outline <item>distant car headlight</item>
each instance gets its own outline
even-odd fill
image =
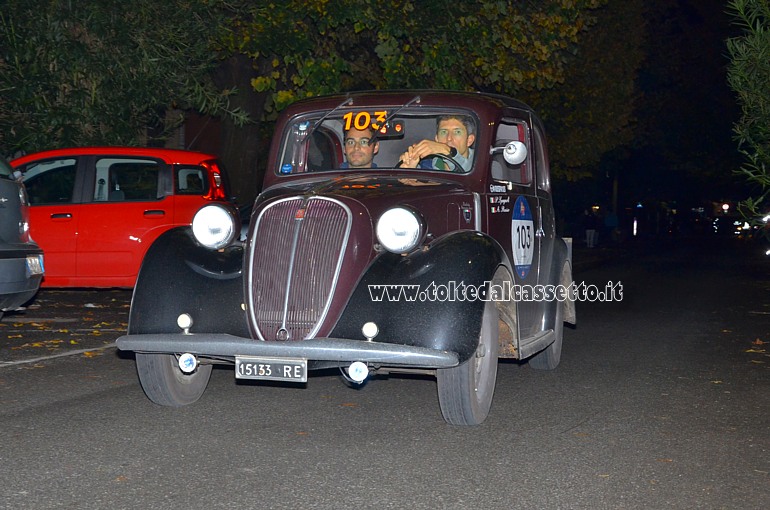
[[[224,247],[231,243],[240,230],[237,226],[236,218],[234,212],[220,205],[212,204],[202,207],[195,215],[192,222],[192,229],[196,240],[206,247],[213,249],[219,249]]]
[[[422,219],[415,212],[408,208],[404,207],[395,207],[384,212],[380,217],[377,223],[376,230],[377,237],[381,245],[387,250],[394,253],[405,253],[410,251],[416,247],[423,237],[424,227]]]

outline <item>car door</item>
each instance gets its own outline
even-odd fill
[[[155,239],[173,223],[173,199],[167,195],[165,182],[169,181],[168,166],[162,161],[154,158],[138,156],[106,155],[91,157],[89,161],[86,193],[90,199],[83,206],[83,211],[80,218],[77,242],[77,273],[82,286],[132,286],[145,252]]]
[[[496,132],[490,170],[492,179],[486,198],[490,228],[495,230],[494,236],[504,246],[514,267],[516,291],[511,297],[517,300],[518,321],[520,338],[532,337],[542,330],[543,300],[536,292],[540,267],[541,237],[537,234],[541,222],[541,211],[536,187],[532,149],[532,138],[528,115],[524,112],[508,111],[498,125]],[[526,159],[522,164],[514,165],[507,162],[501,149],[513,141],[523,142],[529,151]]]
[[[554,247],[556,231],[554,210],[551,193],[549,161],[545,135],[539,126],[533,125],[533,132],[532,144],[534,155],[536,191],[538,202],[538,216],[539,221],[536,227],[536,236],[539,241],[539,248],[541,269],[538,275],[538,283],[543,286],[550,285],[555,285],[559,283],[558,279],[559,275],[551,274],[551,268],[545,265],[551,261]]]
[[[84,159],[73,156],[65,156],[28,163],[19,169],[23,172],[23,177],[30,203],[30,235],[44,251],[46,258],[46,270],[44,285],[49,286],[68,285],[71,279],[77,277],[76,256],[76,242],[81,209]]]

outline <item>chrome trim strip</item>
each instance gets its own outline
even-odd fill
[[[288,332],[286,322],[288,312],[289,300],[291,289],[291,282],[294,269],[294,265],[296,258],[296,254],[301,225],[304,220],[304,213],[301,218],[297,218],[295,214],[294,225],[294,230],[290,252],[290,257],[288,269],[286,276],[286,282],[284,291],[284,295],[281,327],[278,332],[282,330]],[[305,200],[300,204],[301,210],[306,211],[309,201]],[[291,336],[287,336],[286,340],[291,340]]]
[[[476,231],[481,231],[481,198],[479,193],[473,191],[474,209],[474,227]]]

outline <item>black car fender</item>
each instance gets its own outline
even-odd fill
[[[242,299],[243,283],[242,272],[243,250],[238,244],[221,250],[212,250],[204,247],[195,240],[190,227],[177,227],[161,235],[148,250],[143,260],[133,294],[128,329],[128,334],[161,333],[177,333],[181,331],[177,324],[178,315],[188,313],[194,321],[190,331],[196,333],[226,333],[234,335],[248,337],[249,333]]]
[[[495,240],[485,234],[474,231],[459,231],[442,236],[431,243],[406,255],[384,252],[373,261],[358,283],[330,336],[337,338],[364,339],[362,328],[365,323],[373,322],[378,326],[377,342],[393,343],[456,352],[461,362],[467,360],[477,349],[485,300],[491,297],[484,294],[498,267],[507,263],[505,252]]]

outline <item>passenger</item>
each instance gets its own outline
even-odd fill
[[[373,129],[369,128],[362,130],[352,128],[345,132],[344,143],[344,149],[347,161],[342,163],[341,168],[376,168],[377,166],[373,161],[374,155],[376,155],[379,149],[379,144],[374,137],[375,133]]]
[[[462,115],[447,115],[438,117],[437,124],[437,132],[435,140],[423,140],[411,146],[401,156],[402,167],[409,168],[415,168],[419,164],[421,168],[448,170],[452,170],[449,164],[441,158],[436,157],[429,161],[419,161],[431,154],[442,154],[450,157],[459,163],[464,171],[470,171],[473,158],[474,151],[471,147],[475,140],[475,125],[470,117]]]

